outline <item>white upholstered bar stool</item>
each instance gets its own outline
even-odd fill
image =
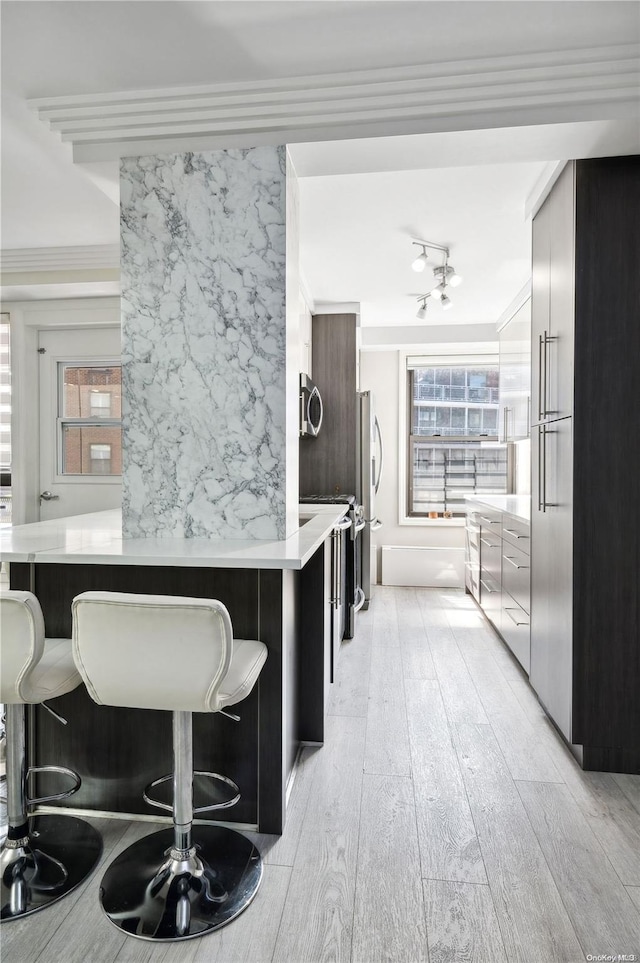
[[[193,809],[192,712],[221,712],[248,696],[256,682],[267,655],[267,647],[259,641],[234,640],[229,614],[221,602],[205,599],[88,591],[75,598],[72,605],[74,657],[92,699],[99,704],[172,711],[174,775],[154,781],[152,787],[168,778],[173,778],[173,808],[173,828],[150,834],[125,850],[108,868],[99,888],[102,908],[112,923],[128,934],[142,939],[171,942],[200,936],[231,921],[252,902],[263,872],[260,854],[251,841],[234,830],[218,826],[192,826],[194,813],[233,805],[240,797],[239,788],[226,777],[205,773],[232,788],[233,797],[216,805]]]
[[[29,815],[32,806],[64,798],[78,790],[81,778],[69,768],[57,766],[26,767],[25,737],[26,705],[42,703],[61,722],[66,722],[46,704],[45,700],[58,697],[78,687],[83,682],[74,664],[71,639],[45,639],[43,614],[37,599],[31,592],[3,591],[0,595],[0,700],[6,707],[6,763],[8,834],[0,849],[2,922],[19,918],[42,909],[66,895],[88,876],[102,852],[102,838],[90,824],[71,815]],[[37,772],[55,772],[71,778],[72,784],[66,791],[34,799],[27,797],[28,777]]]

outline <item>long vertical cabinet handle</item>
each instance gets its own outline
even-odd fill
[[[331,535],[331,558],[332,580],[330,604],[334,608],[338,607],[337,573],[338,542],[339,538],[338,532],[334,530]]]
[[[537,430],[538,457],[537,460],[537,493],[538,511],[542,511],[542,486],[541,479],[542,457],[542,436],[543,428],[541,425]]]
[[[546,489],[547,470],[546,465],[547,447],[546,443],[547,435],[547,430],[546,425],[542,427],[542,482],[541,495],[542,511],[546,512],[547,508]]]
[[[547,505],[546,500],[546,425],[541,425],[538,429],[538,510],[542,512],[546,512]]]
[[[530,438],[531,436],[531,398],[530,394],[527,398],[527,411],[526,415],[527,437]]]
[[[537,420],[539,421],[543,420],[543,378],[542,374],[543,364],[543,355],[544,347],[543,336],[539,334],[538,372],[538,415]]]
[[[551,415],[560,413],[551,408],[551,400],[549,396],[550,392],[550,385],[548,373],[549,359],[549,345],[558,340],[557,336],[551,335],[546,330],[544,333],[544,387],[543,404],[544,408],[543,417],[545,419]]]
[[[503,420],[504,442],[506,443],[508,440],[508,416],[509,408],[505,405],[503,412]]]
[[[547,350],[549,341],[548,337],[548,333],[545,329],[543,337],[543,370],[542,374],[543,380],[543,387],[541,393],[541,415],[542,419],[546,419],[548,412],[548,404],[547,400],[548,390],[548,350]]]

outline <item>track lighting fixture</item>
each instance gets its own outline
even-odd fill
[[[412,269],[417,272],[423,272],[425,269],[428,256],[426,249],[426,245],[422,245],[422,252],[418,256],[412,263]]]
[[[462,283],[462,277],[456,272],[454,267],[450,265],[445,260],[445,265],[434,267],[433,272],[435,278],[441,282],[454,288],[458,286]]]
[[[427,294],[417,299],[421,301],[421,305],[415,317],[419,320],[424,320],[427,315],[427,299],[431,294]]]
[[[412,244],[421,248],[421,252],[412,263],[412,267],[415,271],[423,272],[428,258],[427,248],[441,252],[444,259],[442,264],[433,268],[433,274],[437,284],[427,295],[417,298],[422,304],[416,316],[420,321],[426,317],[426,298],[431,297],[435,300],[439,301],[443,309],[449,309],[452,305],[451,300],[446,292],[448,287],[454,288],[462,284],[462,277],[458,274],[453,266],[449,264],[450,251],[446,246],[424,241],[413,241]]]

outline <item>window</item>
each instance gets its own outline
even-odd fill
[[[90,414],[92,418],[111,418],[111,394],[109,393],[100,391],[96,389],[91,389],[89,398],[90,402]]]
[[[90,444],[91,474],[111,474],[111,460],[112,446],[108,444]]]
[[[409,411],[408,515],[414,517],[464,516],[465,494],[505,493],[507,476],[507,448],[497,442],[499,398],[499,370],[497,361],[463,364],[459,362],[435,364],[426,359],[408,359]]]
[[[59,475],[91,475],[114,476],[122,473],[121,385],[121,368],[119,364],[107,365],[83,365],[60,363],[58,367],[59,393],[59,415],[58,420],[60,435],[59,460]]]

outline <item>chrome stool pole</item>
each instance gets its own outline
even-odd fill
[[[108,868],[101,882],[100,897],[103,910],[112,923],[130,935],[141,939],[170,942],[201,936],[228,923],[242,912],[255,896],[262,877],[262,861],[258,850],[248,838],[226,827],[192,825],[193,811],[192,713],[174,710],[172,719],[174,760],[173,788],[174,792],[173,828],[151,834],[129,847]]]
[[[85,592],[75,598],[72,605],[74,655],[90,696],[99,704],[172,711],[173,773],[155,780],[143,791],[144,800],[172,812],[173,828],[150,834],[127,848],[108,866],[100,885],[100,903],[109,920],[124,933],[143,940],[170,942],[199,937],[230,922],[251,903],[262,877],[262,860],[253,842],[240,833],[220,826],[193,826],[193,817],[202,811],[231,806],[239,797],[238,785],[216,773],[204,773],[233,788],[233,799],[194,809],[192,714],[223,712],[245,699],[257,683],[268,649],[258,640],[235,639],[228,610],[219,600],[106,592]],[[151,788],[172,782],[172,805],[150,798]]]
[[[18,703],[6,705],[7,791],[8,834],[0,850],[1,898],[1,922],[21,918],[44,908],[65,896],[83,881],[94,867],[102,851],[101,837],[94,828],[84,821],[69,815],[29,816],[29,807],[43,801],[51,801],[69,796],[80,787],[78,775],[63,767],[40,767],[36,770],[27,770],[25,748],[25,705]],[[30,771],[58,771],[75,779],[72,789],[38,799],[28,799],[26,791],[26,783]]]

